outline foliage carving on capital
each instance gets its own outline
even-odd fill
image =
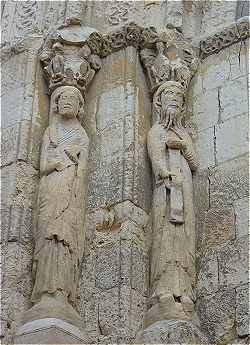
[[[198,60],[195,52],[191,45],[184,38],[182,34],[175,29],[171,28],[167,28],[158,35],[157,43],[156,41],[154,48],[143,48],[140,53],[141,60],[147,72],[151,90],[153,93],[164,83],[168,81],[174,81],[179,83],[187,90],[190,81],[196,71],[198,64]]]
[[[101,61],[98,55],[92,54],[89,46],[85,45],[79,49],[77,56],[78,61],[71,66],[69,61],[65,60],[64,46],[61,42],[55,42],[50,51],[43,51],[40,56],[40,58],[44,73],[49,85],[49,93],[53,92],[57,87],[62,86],[74,86],[78,88],[84,96],[86,90],[88,86],[92,80],[96,72],[100,69],[101,65]]]

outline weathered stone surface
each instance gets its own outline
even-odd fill
[[[218,251],[219,273],[219,283],[221,287],[226,288],[230,288],[239,286],[248,282],[249,264],[249,248],[248,237],[247,236],[237,239],[228,243]]]
[[[135,343],[152,344],[183,344],[181,343],[190,344],[206,344],[207,340],[196,325],[191,322],[180,321],[174,320],[165,320],[163,321],[159,321],[155,323],[143,331],[141,331],[138,335]]]
[[[203,9],[204,13],[203,18],[201,29],[201,34],[205,36],[209,36],[214,33],[224,29],[226,27],[233,23],[235,20],[236,5],[236,1],[224,2],[216,2],[210,1],[203,4]]]
[[[11,242],[17,242],[21,243],[32,242],[34,233],[32,228],[33,222],[33,213],[32,209],[18,206],[12,206],[11,208],[10,219],[10,224],[8,232],[8,241]]]
[[[0,208],[1,216],[1,227],[0,242],[6,242],[8,239],[8,235],[10,219],[10,213],[11,207],[7,205],[4,204],[4,200],[1,200],[1,210]]]
[[[150,169],[146,149],[146,134],[150,126],[150,104],[145,86],[145,77],[142,72],[138,56],[135,48],[130,47],[125,50],[116,53],[104,59],[102,69],[97,75],[89,91],[89,101],[87,105],[87,125],[93,135],[90,153],[90,182],[88,207],[91,211],[95,208],[104,207],[127,200],[131,201],[146,210],[150,208],[151,189],[147,187],[151,182]],[[97,124],[96,127],[89,115],[94,113]]]
[[[122,286],[120,292],[120,317],[121,323],[125,329],[127,334],[131,339],[131,340],[135,338],[138,332],[143,326],[143,319],[146,307],[146,297],[137,291],[127,286]]]
[[[227,49],[222,50],[217,54],[210,55],[206,59],[201,62],[199,69],[199,74],[202,79],[202,83],[203,91],[212,89],[216,89],[220,87],[226,83],[230,80],[230,59],[229,48],[225,48]]]
[[[3,248],[3,260],[2,265],[3,269],[2,280],[2,286],[4,290],[8,288],[17,290],[25,296],[29,296],[31,292],[32,285],[31,272],[31,268],[32,262],[31,255],[33,250],[33,246],[31,244],[27,245],[23,245],[19,243],[14,243],[10,242],[5,244]]]
[[[232,159],[247,153],[249,148],[248,147],[249,135],[248,130],[248,113],[232,118],[228,120],[223,123],[216,125],[215,129],[216,145],[216,158],[219,164],[227,160]],[[237,135],[234,134],[237,133]]]
[[[33,207],[35,201],[36,191],[38,179],[38,172],[31,166],[24,162],[19,162],[2,168],[1,174],[2,182],[2,200],[4,200],[4,204],[9,206],[13,205],[22,207],[29,208]]]
[[[95,269],[96,277],[96,287],[103,289],[110,289],[114,287],[119,285],[120,277],[119,275],[120,271],[120,254],[119,243],[114,244],[110,243],[105,243],[101,244],[99,240],[99,247],[96,251],[96,265]]]
[[[223,208],[216,207],[218,208],[211,208],[206,212],[204,222],[203,245],[208,248],[214,247],[223,244],[229,240],[235,239],[235,218],[234,211],[233,207]]]
[[[112,288],[112,289],[105,291],[101,292],[98,298],[99,298],[100,302],[99,301],[98,316],[98,323],[101,335],[106,335],[117,334],[117,328],[118,330],[120,324],[119,319],[119,288]]]
[[[230,70],[230,80],[238,79],[239,78],[245,76],[247,77],[249,67],[248,64],[249,57],[248,59],[249,51],[249,46],[250,38],[245,40],[237,43],[229,47],[229,50],[230,54],[228,59]]]
[[[201,246],[203,242],[202,241],[204,234],[204,220],[206,211],[208,210],[210,206],[209,189],[209,183],[208,174],[207,170],[203,170],[202,172],[198,171],[197,172],[194,176],[193,182],[194,186],[194,203],[195,207],[194,207],[196,219],[196,237],[197,249]]]
[[[246,78],[248,71],[248,49],[249,41],[245,40],[234,44],[231,46],[222,50],[216,54],[209,56],[201,62],[196,75],[191,82],[191,88],[194,97],[201,98],[203,93],[207,94],[207,91],[218,88],[222,88],[220,98],[225,97],[224,101],[223,101],[226,106],[230,104],[234,107],[238,104],[244,104],[248,99],[243,99],[240,93],[240,99],[230,98],[229,94],[225,93],[228,91],[233,91],[238,94],[240,91],[239,87],[240,82],[233,84],[232,80],[242,77]],[[228,109],[227,116],[234,116],[234,113],[230,113],[230,109]],[[208,121],[208,119],[204,119],[204,121]],[[242,78],[242,83],[245,78]],[[237,110],[240,109],[238,105]],[[234,100],[235,104],[232,104]],[[210,109],[212,109],[210,104]],[[224,112],[225,114],[226,108]]]
[[[120,342],[131,343],[142,325],[148,281],[148,268],[147,255],[144,240],[144,233],[148,218],[148,214],[128,200],[109,208],[99,209],[90,213],[87,217],[86,228],[87,235],[86,256],[83,262],[82,276],[80,284],[80,288],[81,300],[79,309],[84,321],[87,330],[94,342],[98,337],[100,343]],[[109,312],[111,307],[112,313]]]
[[[208,337],[209,343],[216,344],[224,344],[230,343],[236,336],[235,321],[236,323],[235,314],[235,300],[236,302],[235,290],[229,290],[221,291],[214,294],[210,296],[199,298],[197,302],[197,311],[201,324],[201,329]]]
[[[165,21],[165,25],[169,24],[177,28],[181,28],[183,23],[183,3],[179,2],[178,3],[170,2],[166,7]]]
[[[232,205],[235,200],[242,198],[247,197],[249,193],[249,187],[248,182],[249,178],[248,173],[248,156],[244,156],[231,161],[225,162],[217,167],[210,169],[209,173],[210,187],[210,203],[212,207],[220,206],[225,205]]]
[[[204,254],[202,252],[198,261],[197,274],[197,296],[207,296],[207,295],[215,293],[218,289],[219,284],[218,277],[218,261],[216,253],[217,252],[212,250]]]
[[[244,76],[239,78],[229,81],[220,89],[219,97],[220,103],[220,111],[221,121],[226,121],[226,120],[241,114],[248,113],[248,95],[247,82],[247,78],[248,77]],[[237,132],[238,134],[238,129]]]
[[[196,96],[193,101],[193,116],[192,120],[196,125],[199,131],[212,127],[218,122],[219,118],[219,111],[218,90],[214,88],[212,89],[207,91],[203,93]]]
[[[247,197],[235,201],[234,204],[236,220],[236,236],[239,238],[243,236],[245,236],[249,234],[249,198]]]
[[[4,329],[2,330],[7,338],[12,336],[21,320],[23,314],[30,306],[30,296],[32,289],[32,278],[31,274],[32,260],[32,255],[33,249],[31,244],[25,246],[19,243],[11,242],[2,244],[1,249],[1,266],[2,270],[1,279],[1,299],[2,303],[1,308],[1,315],[4,321],[3,325]]]
[[[197,136],[197,139],[195,143],[196,145],[196,149],[198,157],[199,163],[199,168],[202,169],[215,166],[215,147],[214,140],[215,142],[214,133],[214,127],[210,127],[199,132]]]
[[[244,285],[236,289],[236,314],[237,328],[237,332],[240,337],[249,335],[249,302],[250,304],[249,295],[249,287],[248,285]]]

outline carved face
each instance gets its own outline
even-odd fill
[[[162,108],[165,115],[166,116],[173,115],[171,116],[176,116],[176,117],[180,115],[182,111],[184,100],[183,93],[179,90],[176,88],[172,89],[174,90],[169,89],[162,93],[161,96]]]
[[[79,99],[76,94],[69,90],[67,90],[63,92],[59,98],[58,103],[58,108],[59,114],[68,118],[72,118],[77,116],[79,109]]]

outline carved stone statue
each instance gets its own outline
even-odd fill
[[[195,320],[194,306],[195,258],[195,224],[193,198],[193,187],[192,174],[197,168],[197,162],[191,137],[184,126],[186,104],[185,97],[190,81],[198,66],[198,60],[192,47],[185,39],[183,35],[174,28],[167,28],[158,35],[158,39],[154,47],[142,49],[140,53],[142,62],[147,72],[153,99],[153,125],[148,134],[148,151],[154,175],[154,188],[152,208],[152,241],[150,265],[150,291],[149,306],[144,323],[145,329],[156,322],[164,320]]]
[[[27,319],[40,319],[46,317],[56,317],[74,323],[80,327],[81,322],[78,314],[72,306],[77,298],[77,288],[79,275],[80,263],[82,257],[84,244],[84,208],[87,185],[87,167],[89,144],[88,136],[77,118],[83,108],[84,100],[80,91],[75,86],[61,86],[54,91],[51,98],[53,114],[52,121],[44,134],[41,151],[40,170],[41,177],[37,202],[37,216],[35,236],[34,271],[35,282],[31,300],[36,304],[27,312]]]
[[[148,314],[148,322],[165,319],[191,319],[194,309],[193,299],[194,301],[193,287],[195,276],[195,264],[194,260],[195,248],[195,225],[193,199],[192,173],[197,167],[196,157],[191,138],[182,124],[184,114],[184,97],[186,89],[177,81],[167,81],[159,87],[154,96],[153,103],[156,119],[155,123],[148,134],[148,151],[152,164],[155,181],[152,212],[153,240],[151,262],[151,276],[150,281],[151,295],[150,304],[151,308]]]

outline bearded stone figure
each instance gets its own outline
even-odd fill
[[[195,276],[195,225],[193,199],[193,192],[192,173],[197,169],[197,162],[191,138],[183,125],[185,96],[186,88],[176,81],[167,81],[159,87],[154,96],[153,102],[155,123],[148,134],[148,150],[155,179],[152,214],[153,240],[151,254],[151,271],[150,284],[151,296],[149,302],[149,308],[145,322],[147,326],[157,321],[174,319],[189,320],[194,317],[194,295],[193,288]]]
[[[78,118],[84,104],[84,100],[80,91],[75,86],[61,86],[54,91],[51,98],[51,124],[45,131],[42,143],[40,165],[40,173],[41,177],[37,202],[37,213],[35,238],[34,271],[35,282],[31,299],[35,304],[26,314],[26,321],[51,317],[62,319],[81,327],[80,317],[73,307],[77,294],[77,288],[79,276],[80,264],[83,252],[84,240],[84,208],[87,185],[87,167],[89,144],[89,139]]]

